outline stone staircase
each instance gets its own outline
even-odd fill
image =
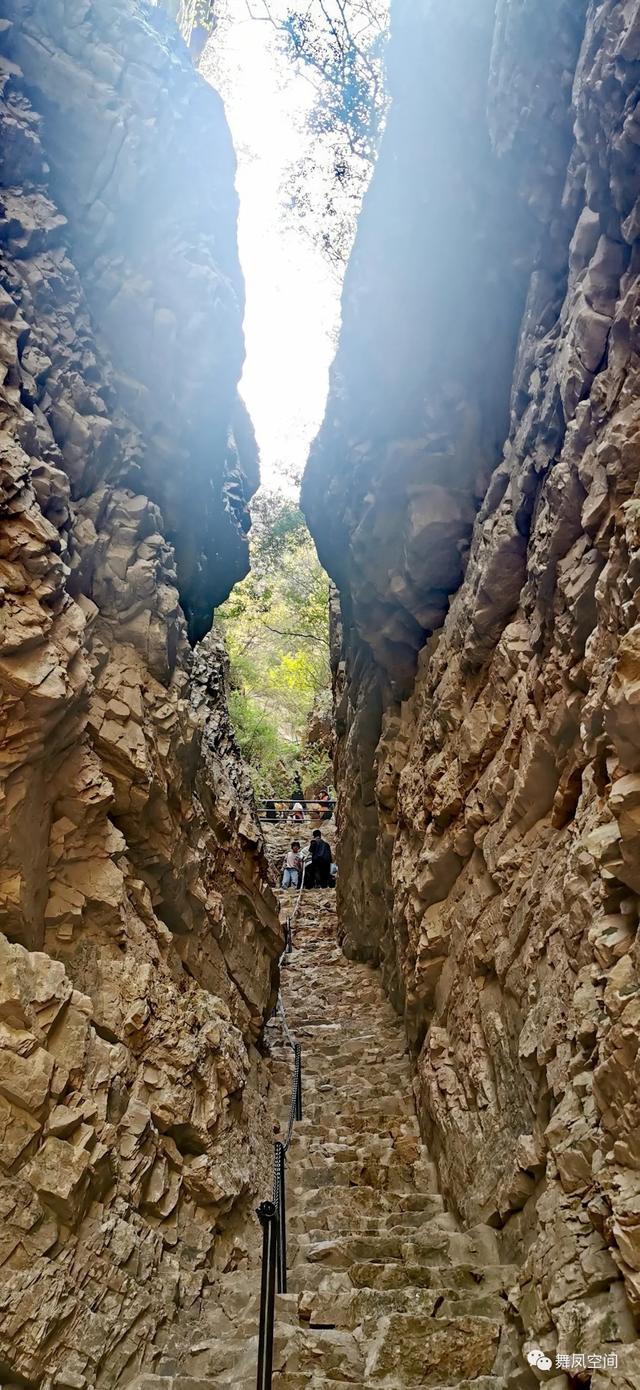
[[[420,1139],[414,1108],[410,1065],[400,1023],[383,994],[375,971],[345,958],[335,943],[334,894],[304,893],[293,948],[283,972],[283,993],[290,1030],[303,1045],[303,1120],[296,1125],[287,1164],[288,1293],[277,1297],[273,1385],[276,1390],[328,1390],[456,1386],[460,1390],[500,1390],[530,1383],[527,1371],[521,1379],[507,1318],[507,1294],[515,1271],[501,1260],[498,1234],[484,1225],[463,1232],[437,1192],[435,1170]],[[138,1377],[138,1390],[207,1390],[214,1386],[253,1390],[256,1384],[260,1233],[256,1221],[251,1268],[219,1277],[215,1302],[202,1307],[191,1337],[167,1351],[155,1374]],[[284,1043],[280,1024],[271,1024],[275,1114],[279,1104],[284,1132],[291,1085],[291,1053]]]

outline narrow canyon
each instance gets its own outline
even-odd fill
[[[256,1203],[269,1194],[273,1143],[289,1101],[283,1006],[303,1046],[303,1116],[289,1155],[291,1290],[277,1299],[275,1388],[457,1386],[461,1390],[637,1390],[640,1366],[640,0],[391,0],[387,122],[344,279],[342,322],[324,419],[302,478],[302,508],[332,586],[330,619],[335,752],[337,891],[293,895],[276,887],[290,828],[263,824],[228,712],[228,660],[213,615],[249,569],[250,503],[261,481],[254,429],[238,389],[245,357],[235,154],[221,98],[198,72],[167,0],[4,0],[0,15],[0,723],[0,1386],[7,1390],[186,1390],[255,1385],[260,1255]],[[294,952],[283,955],[293,913]]]

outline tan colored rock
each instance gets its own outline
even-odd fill
[[[363,1333],[368,1347],[366,1365],[367,1381],[372,1384],[390,1377],[401,1378],[407,1383],[430,1385],[445,1384],[454,1377],[471,1379],[491,1372],[497,1348],[498,1328],[486,1319],[429,1320],[405,1314],[393,1314],[364,1324]]]
[[[47,1138],[34,1159],[25,1169],[25,1176],[37,1193],[45,1209],[51,1211],[66,1225],[76,1224],[81,1218],[88,1196],[88,1182],[87,1177],[91,1156],[81,1147],[76,1148],[64,1140],[52,1136]]]
[[[33,1040],[27,1039],[26,1045],[34,1049],[26,1056],[4,1047],[0,1055],[0,1094],[10,1101],[25,1108],[28,1112],[36,1113],[41,1110],[49,1094],[54,1064],[50,1056],[42,1048],[33,1048]],[[21,1039],[16,1039],[19,1047],[24,1045]]]
[[[337,752],[340,931],[346,953],[379,965],[414,1052],[421,1121],[446,1193],[465,1222],[499,1225],[520,1267],[511,1295],[530,1345],[559,1346],[577,1306],[583,1341],[627,1343],[638,1314],[638,1049],[640,840],[638,836],[639,524],[638,202],[634,64],[640,52],[638,6],[554,4],[534,34],[531,8],[511,0],[495,8],[430,2],[418,8],[396,7],[391,112],[345,283],[341,335],[326,415],[306,470],[302,501],[322,559],[341,592],[341,618],[333,637]],[[451,528],[437,540],[449,496]]]
[[[237,257],[233,152],[218,96],[195,75],[186,51],[163,17],[121,0],[101,5],[11,1],[0,24],[0,141],[3,161],[0,236],[0,1039],[1,1362],[11,1380],[75,1387],[115,1386],[152,1361],[154,1338],[211,1280],[263,1163],[267,1139],[263,1082],[255,1043],[274,998],[280,932],[252,796],[227,716],[223,656],[218,638],[207,636],[215,606],[247,568],[247,502],[258,482],[255,444],[236,390],[242,364],[243,287]]]

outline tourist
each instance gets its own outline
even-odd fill
[[[278,818],[278,815],[275,802],[272,798],[265,801],[265,819],[270,822],[277,822]]]
[[[314,887],[327,888],[331,887],[331,875],[332,853],[329,843],[322,838],[321,830],[317,829],[313,831],[310,847],[311,861],[311,870],[309,876],[310,886]]]
[[[321,812],[321,817],[323,821],[331,820],[332,815],[332,804],[329,797],[329,792],[327,788],[323,788],[320,794],[319,801]]]
[[[293,806],[292,813],[292,820],[298,823],[305,821],[305,814],[303,806],[300,801],[296,801]]]
[[[292,841],[290,850],[286,854],[283,867],[282,884],[282,889],[294,888],[298,888],[299,878],[302,867],[302,863],[300,855],[300,845],[298,841]]]

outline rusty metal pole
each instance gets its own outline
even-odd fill
[[[261,1290],[258,1353],[257,1390],[271,1390],[272,1382],[275,1301],[275,1287],[277,1256],[277,1213],[275,1203],[264,1200],[257,1209],[257,1215],[262,1227],[263,1237]]]
[[[295,1043],[296,1090],[295,1103],[295,1117],[296,1121],[301,1121],[303,1117],[302,1102],[301,1051],[302,1053],[301,1044]]]
[[[278,1234],[277,1261],[277,1288],[279,1293],[287,1293],[287,1262],[286,1239],[286,1201],[285,1178],[285,1152],[284,1145],[280,1142],[276,1142],[274,1146],[274,1157],[276,1173],[276,1199]]]

